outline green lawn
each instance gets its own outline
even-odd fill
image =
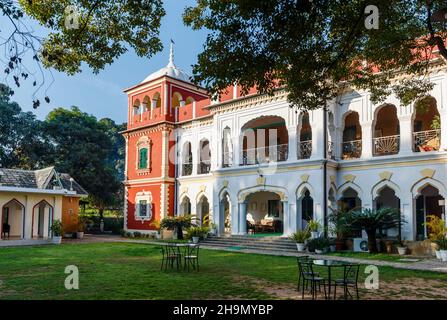
[[[201,251],[200,272],[160,272],[160,254],[157,246],[141,244],[123,243],[95,243],[93,244],[67,244],[59,246],[0,248],[0,299],[235,299],[294,299],[298,297],[295,287],[297,279],[297,270],[295,258],[206,250]],[[447,298],[447,274],[401,270],[380,266],[380,291],[367,291],[363,288],[361,298]],[[67,265],[77,265],[80,272],[80,290],[65,290],[64,283],[65,277],[64,270]]]
[[[409,262],[401,261],[401,259],[409,258],[413,258],[415,257],[405,256],[401,256],[397,254],[379,253],[373,254],[362,252],[333,252],[325,254],[330,255],[341,257],[345,257],[363,259],[378,260],[396,262],[408,263],[412,263],[413,262]],[[416,258],[416,259],[420,260],[421,259]]]

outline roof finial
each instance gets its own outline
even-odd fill
[[[175,68],[174,59],[174,50],[173,45],[175,44],[173,40],[171,38],[170,43],[171,41],[170,46],[170,53],[168,67],[172,67]]]

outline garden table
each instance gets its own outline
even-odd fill
[[[332,280],[331,278],[332,274],[331,269],[334,267],[341,267],[345,268],[348,266],[356,265],[354,264],[349,262],[334,260],[319,259],[315,259],[314,261],[313,259],[313,264],[317,266],[327,267],[328,271],[328,292],[327,299],[330,300],[331,298],[331,292]]]

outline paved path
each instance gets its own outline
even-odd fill
[[[225,247],[209,246],[204,244],[200,247],[210,250],[215,250],[237,252],[259,254],[281,256],[290,256],[295,257],[305,255],[309,255],[317,259],[326,259],[344,261],[368,265],[387,266],[402,269],[425,271],[429,271],[447,273],[447,262],[442,262],[436,259],[426,259],[415,262],[397,262],[380,260],[366,259],[362,259],[347,257],[343,257],[328,255],[319,255],[311,253],[307,253],[303,254],[299,253],[271,251],[265,250],[248,249],[234,250]],[[86,243],[109,242],[140,243],[141,244],[152,244],[157,245],[161,243],[156,241],[124,238],[120,236],[106,235],[86,235],[84,239],[80,240],[75,239],[71,240],[63,240],[63,243],[67,244],[72,243]]]

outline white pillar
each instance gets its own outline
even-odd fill
[[[323,109],[313,111],[313,118],[311,123],[312,131],[312,150],[311,159],[322,159],[327,148],[324,144],[324,136],[323,131],[324,133],[323,116]]]
[[[238,235],[239,231],[239,225],[238,212],[239,212],[237,204],[231,206],[231,234],[234,235]]]
[[[247,204],[244,202],[240,203],[239,204],[239,234],[242,235],[246,235],[247,233],[247,217],[246,219],[247,213]]]
[[[290,219],[290,215],[288,201],[280,201],[282,202],[283,212],[283,236],[288,236],[290,233],[290,224],[291,226]]]
[[[297,227],[297,205],[294,203],[290,203],[289,206],[289,232],[290,234],[295,232],[298,230]]]
[[[362,122],[361,124],[362,136],[362,149],[361,158],[371,158],[373,154],[373,145],[372,138],[373,140],[372,127],[372,122],[368,121],[369,122]]]
[[[241,161],[241,153],[242,143],[239,136],[235,136],[237,137],[233,137],[233,167],[236,167],[240,165]]]
[[[413,151],[413,143],[412,116],[410,115],[399,116],[400,136],[400,142],[399,155],[407,155],[412,153]]]
[[[441,124],[441,134],[440,132],[441,137],[441,141],[440,150],[443,151],[447,151],[447,109],[445,108],[441,109],[438,109],[440,114]]]
[[[288,130],[288,139],[289,137],[288,146],[288,156],[287,160],[288,162],[292,162],[297,160],[297,131],[296,126],[291,126],[287,128]]]

